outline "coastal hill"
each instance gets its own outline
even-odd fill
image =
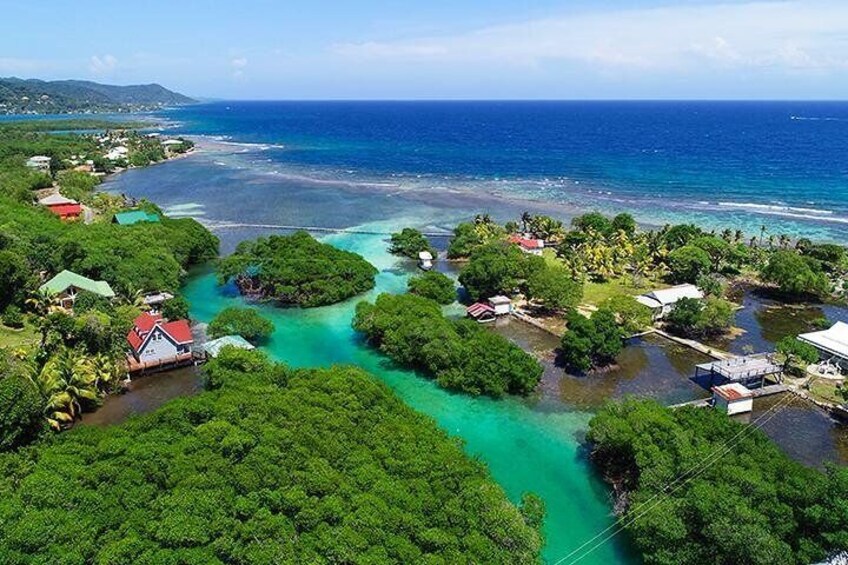
[[[35,79],[12,78],[0,78],[0,114],[42,114],[123,112],[152,110],[167,106],[190,104],[197,102],[188,97],[165,88],[158,84],[117,86],[77,80],[44,81]]]

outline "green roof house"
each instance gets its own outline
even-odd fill
[[[107,282],[103,281],[96,281],[67,270],[64,270],[42,285],[39,289],[42,292],[47,292],[53,295],[58,304],[67,309],[72,309],[77,296],[80,291],[90,292],[105,298],[113,298],[115,293]]]
[[[136,224],[142,222],[159,222],[160,218],[157,214],[148,212],[141,210],[135,210],[133,211],[121,212],[114,214],[114,222],[123,226]]]

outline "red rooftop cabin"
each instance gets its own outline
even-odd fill
[[[192,349],[193,339],[190,326],[187,320],[166,321],[160,314],[153,314],[146,312],[138,316],[134,321],[134,325],[126,337],[131,350],[127,357],[130,373],[134,372],[174,367],[191,363],[193,359]]]
[[[75,203],[73,204],[62,204],[47,206],[48,210],[60,217],[63,220],[70,220],[79,218],[82,212],[81,204]]]

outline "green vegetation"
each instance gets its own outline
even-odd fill
[[[776,285],[780,292],[792,298],[802,298],[806,296],[821,297],[828,295],[831,286],[826,275],[818,261],[791,251],[782,250],[776,252],[770,256],[762,272],[763,281]]]
[[[473,300],[482,299],[501,294],[511,295],[526,278],[534,271],[545,267],[545,260],[539,257],[529,256],[515,246],[500,242],[493,242],[478,247],[472,252],[469,262],[460,272],[459,281],[466,289]]]
[[[274,324],[269,320],[261,316],[257,310],[253,308],[228,307],[220,311],[209,324],[207,330],[210,337],[214,339],[229,335],[239,335],[255,345],[267,339],[274,330]]]
[[[429,252],[435,257],[438,253],[426,237],[418,230],[411,228],[404,228],[401,232],[393,233],[391,237],[390,253],[402,255],[413,259],[417,259],[420,252],[425,251]]]
[[[675,333],[688,337],[697,337],[715,335],[723,333],[732,327],[735,317],[734,305],[727,300],[709,297],[703,300],[688,298],[682,298],[674,305],[666,317],[666,321],[670,329]]]
[[[623,332],[627,335],[631,335],[642,331],[651,326],[652,320],[652,312],[648,307],[640,303],[631,295],[617,295],[606,299],[601,305],[601,309],[609,310],[613,312]]]
[[[825,473],[804,467],[787,456],[759,430],[738,423],[716,411],[697,408],[667,409],[653,401],[630,400],[609,404],[591,420],[588,439],[592,447],[592,458],[603,476],[615,486],[626,508],[622,518],[630,537],[647,564],[746,563],[759,564],[819,562],[833,552],[848,549],[848,468],[831,468]]]
[[[434,271],[429,271],[422,274],[411,277],[408,281],[408,288],[409,292],[435,301],[441,304],[445,305],[453,303],[456,299],[457,292],[454,281],[449,277],[441,273]]]
[[[540,268],[533,270],[529,275],[526,282],[526,295],[528,300],[539,301],[546,310],[560,311],[575,307],[580,304],[583,297],[583,284],[573,279],[571,273],[562,266],[555,266],[545,265]]]
[[[459,223],[454,230],[454,234],[447,251],[448,258],[453,259],[468,258],[475,249],[487,243],[503,240],[506,235],[506,230],[497,224],[487,215],[478,215],[472,223]]]
[[[520,508],[512,505],[481,463],[465,455],[458,441],[448,438],[432,421],[404,405],[387,387],[359,369],[343,367],[295,371],[268,362],[260,353],[228,349],[206,367],[212,391],[173,401],[154,413],[109,428],[81,427],[30,449],[0,455],[0,520],[8,526],[0,529],[0,552],[7,563],[319,563],[536,563],[539,559],[541,508],[537,497],[527,496]]]
[[[567,317],[567,330],[561,339],[560,350],[561,359],[567,369],[582,372],[612,364],[623,348],[623,332],[616,319],[616,315],[612,310],[605,308],[600,308],[589,319],[576,311],[572,310]]]
[[[338,249],[330,245],[319,242],[306,232],[298,232],[290,236],[269,236],[239,243],[234,254],[221,260],[218,265],[219,282],[224,283],[232,279],[244,295],[274,300],[284,304],[311,307],[327,305],[342,301],[373,288],[377,269],[358,254]]]
[[[711,271],[712,263],[710,256],[706,251],[701,248],[694,245],[685,245],[670,252],[668,256],[669,276],[670,280],[675,283],[694,283],[702,276],[707,274]]]
[[[58,430],[71,425],[85,411],[96,407],[104,395],[116,390],[125,372],[126,335],[141,308],[140,293],[147,291],[177,291],[188,268],[217,256],[219,240],[193,219],[163,219],[161,223],[123,228],[101,220],[88,225],[78,222],[65,223],[34,202],[32,189],[58,182],[66,196],[76,197],[101,212],[100,203],[109,201],[93,194],[99,180],[85,172],[69,170],[85,155],[98,155],[104,150],[95,136],[72,133],[41,133],[56,127],[86,126],[84,122],[64,121],[34,124],[13,122],[0,124],[0,282],[0,319],[6,327],[0,328],[0,387],[9,398],[20,397],[20,406],[2,405],[12,422],[28,421],[17,408],[28,414],[38,413],[36,431],[42,431],[45,423]],[[71,313],[58,308],[51,295],[37,291],[41,284],[64,269],[107,283],[119,294],[113,301],[81,291]],[[0,448],[32,439],[32,434],[19,431],[29,427],[20,424],[17,432],[8,432],[16,426],[7,422],[7,431],[0,433]],[[24,165],[27,157],[38,154],[51,156],[51,174],[34,173]],[[153,143],[132,132],[111,133],[134,147],[134,142]]]
[[[442,315],[440,306],[434,301],[410,294],[400,295],[381,294],[374,304],[362,302],[357,305],[352,327],[363,333],[371,344],[400,364],[425,371],[434,377],[439,385],[445,388],[473,394],[500,397],[507,393],[525,395],[533,391],[541,378],[542,368],[534,358],[504,338],[468,320],[451,321]]]
[[[784,370],[795,375],[800,376],[805,375],[807,366],[814,363],[819,360],[819,352],[813,345],[803,342],[792,336],[786,336],[776,343],[775,350],[783,359],[784,365]]]

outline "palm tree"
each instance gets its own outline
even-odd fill
[[[766,225],[761,225],[760,232],[760,245],[762,245],[764,237],[765,234],[768,230]]]
[[[723,230],[721,234],[721,238],[729,243],[732,241],[732,231],[728,228]]]
[[[521,220],[523,228],[523,232],[527,232],[529,224],[532,222],[533,218],[532,214],[529,213],[529,211],[524,211],[521,216]]]
[[[784,249],[788,248],[790,241],[790,237],[786,234],[780,234],[778,238],[779,243],[780,247]]]
[[[103,392],[113,392],[117,387],[121,379],[126,373],[126,367],[117,362],[112,358],[104,354],[100,354],[94,357],[92,364],[95,377],[95,385],[98,391]]]
[[[742,242],[744,238],[744,234],[742,230],[736,230],[734,236],[734,243],[738,243],[737,244]]]
[[[46,400],[45,416],[51,427],[58,430],[75,421],[81,414],[85,404],[96,402],[99,397],[96,383],[97,377],[93,365],[89,359],[66,349],[49,360],[41,370],[36,380]]]
[[[46,289],[42,289],[34,293],[26,300],[26,304],[37,317],[37,324],[41,333],[40,348],[42,351],[46,348],[50,325],[46,317],[55,309],[55,294]]]

